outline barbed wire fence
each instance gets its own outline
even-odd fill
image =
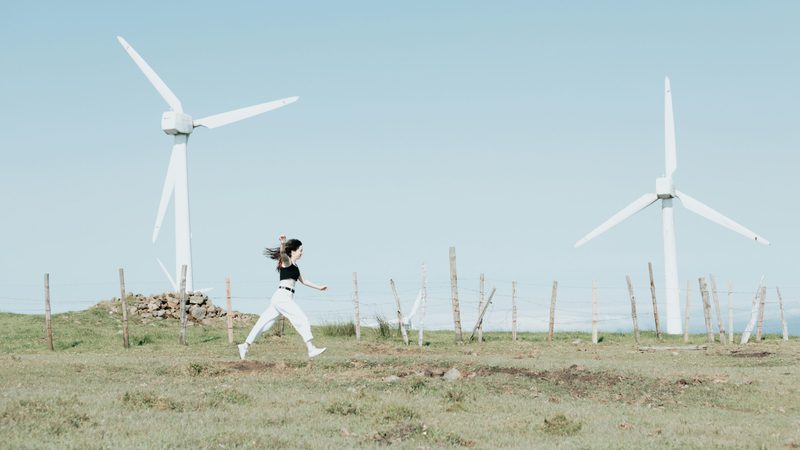
[[[519,332],[548,331],[552,284],[486,277],[484,296],[494,287],[497,291],[482,320],[482,329],[488,331],[511,331],[515,318]],[[590,279],[585,285],[559,284],[553,322],[556,332],[588,331],[592,324],[592,284]],[[597,325],[602,332],[631,332],[632,328],[629,293],[622,274],[620,285],[601,285],[596,287],[598,302]],[[395,318],[396,305],[388,280],[359,280],[360,326],[375,327],[380,319],[397,325]],[[449,281],[426,282],[424,323],[427,330],[453,330],[452,302],[453,286]],[[758,289],[728,289],[723,282],[719,294],[722,312],[717,319],[727,325],[731,315],[737,324],[747,323],[753,317],[751,304],[759,294]],[[341,291],[327,296],[324,301],[316,303],[310,316],[315,324],[350,322],[354,320],[354,292]],[[461,319],[468,333],[478,319],[481,293],[479,277],[458,278],[457,294],[459,299]],[[774,285],[763,302],[764,316],[779,327],[786,322],[784,315],[794,317],[800,313],[797,300],[784,294],[782,300],[776,297]],[[1,309],[24,314],[44,314],[43,296],[0,296]],[[639,321],[645,330],[654,330],[653,308],[649,298],[650,284],[639,279],[633,286],[637,296],[636,304]],[[51,288],[68,287],[75,289],[86,287],[106,289],[111,299],[120,285],[112,279],[108,281],[51,282]],[[696,281],[688,292],[691,297],[689,316],[696,332],[703,328],[703,305]],[[74,309],[86,309],[98,303],[99,299],[80,296],[56,296],[51,297],[52,305],[67,304]],[[234,309],[240,310],[243,306],[266,305],[268,298],[264,295],[231,295]],[[398,294],[406,312],[418,295],[421,286],[397,286]],[[246,291],[268,292],[275,285],[265,281],[246,281],[238,284],[247,287]],[[31,292],[42,289],[41,285],[0,282],[0,286],[14,286]],[[149,286],[162,286],[162,281],[139,282],[135,289],[141,290]],[[516,281],[516,319],[512,302],[512,284]],[[225,294],[219,294],[215,303],[220,306],[225,304]],[[795,290],[798,286],[780,286],[784,292]],[[735,305],[727,305],[728,295],[735,299]],[[679,295],[683,299],[687,294],[687,289],[682,288]],[[237,291],[237,283],[233,282],[233,292]],[[412,327],[419,323],[417,318],[411,323]]]

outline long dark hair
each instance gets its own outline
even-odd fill
[[[291,257],[292,252],[297,250],[302,244],[301,240],[295,239],[290,239],[286,241],[284,247],[284,251],[287,256]],[[280,247],[273,248],[264,248],[263,254],[267,257],[274,260],[278,260],[278,264],[276,270],[280,268]]]

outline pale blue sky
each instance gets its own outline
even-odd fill
[[[561,284],[559,328],[582,328],[588,318],[591,280],[598,280],[606,329],[629,326],[625,274],[633,276],[643,315],[649,312],[647,261],[655,263],[657,285],[664,284],[659,207],[654,205],[578,250],[572,244],[619,209],[654,187],[655,178],[663,174],[663,80],[672,80],[678,147],[677,187],[769,239],[773,246],[765,248],[675,206],[680,284],[693,279],[693,317],[701,316],[696,279],[714,272],[720,284],[734,283],[737,327],[745,320],[760,276],[766,274],[770,302],[778,285],[797,324],[800,313],[798,214],[794,199],[800,147],[800,37],[797,2],[365,2],[145,2],[4,2],[0,8],[0,88],[1,234],[0,310],[31,313],[42,311],[42,273],[50,272],[54,310],[80,309],[117,294],[117,267],[126,267],[129,291],[152,293],[170,288],[154,259],[159,256],[171,268],[174,260],[172,208],[156,246],[149,243],[172,141],[158,126],[167,106],[114,38],[123,35],[177,94],[189,114],[198,117],[298,94],[299,103],[218,130],[197,129],[188,142],[195,287],[213,287],[214,302],[224,305],[224,277],[231,276],[237,309],[260,312],[278,277],[260,252],[283,232],[306,243],[302,268],[307,278],[332,287],[326,295],[305,288],[297,299],[315,322],[350,318],[351,272],[358,271],[366,316],[393,311],[388,279],[394,278],[408,308],[419,284],[419,264],[427,262],[430,282],[429,324],[449,327],[448,246],[456,246],[465,328],[474,322],[479,272],[499,291],[488,321],[493,328],[509,327],[511,280],[520,282],[520,314],[526,328],[542,328],[554,278]],[[768,319],[777,317],[777,304],[769,304]]]

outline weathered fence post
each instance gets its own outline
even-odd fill
[[[724,328],[723,321],[721,314],[720,302],[718,296],[716,283],[714,275],[710,273],[711,286],[712,292],[711,290],[716,313],[718,325],[719,338],[721,343],[727,345],[727,341],[726,332]]]
[[[597,345],[598,341],[598,329],[597,306],[597,283],[594,279],[592,282],[592,343]]]
[[[637,316],[636,307],[635,296],[633,287],[631,279],[629,275],[626,275],[626,279],[630,297],[631,301],[631,312],[634,331],[634,337],[637,347],[640,343],[640,335]]]
[[[689,340],[689,313],[691,294],[691,280],[688,280],[687,283],[686,297],[686,301],[684,315],[684,329],[683,342],[688,344]]]
[[[128,349],[129,347],[128,316],[124,278],[124,272],[123,268],[119,268],[119,273],[120,285],[122,317],[123,327],[123,348]]]
[[[354,293],[353,297],[354,305],[354,321],[356,337],[356,341],[360,341],[361,333],[360,309],[359,300],[359,295],[357,277],[357,273],[353,271],[353,285]]]
[[[408,336],[402,316],[400,299],[395,286],[393,279],[390,279],[390,284],[396,301],[398,321],[405,346],[409,346],[409,340]]]
[[[482,326],[482,322],[486,311],[491,303],[493,296],[497,289],[493,287],[491,291],[487,301],[484,305],[481,311],[480,311],[478,319],[469,340],[471,342],[475,335],[478,329]]]
[[[728,337],[729,344],[734,345],[734,327],[733,320],[732,297],[733,293],[732,288],[732,284],[729,280],[728,285],[728,298],[727,296],[728,304]]]
[[[46,334],[46,338],[49,350],[54,351],[51,319],[50,296],[49,273],[45,273],[44,276],[45,300],[45,316]]]
[[[422,347],[424,344],[424,340],[423,336],[424,330],[424,321],[426,309],[427,297],[427,273],[426,266],[423,262],[422,267],[422,279],[421,296],[422,294],[421,303],[421,314],[419,323],[418,340],[418,346]]]
[[[554,335],[554,326],[555,308],[557,297],[557,292],[558,282],[554,280],[552,289],[550,309],[549,322],[549,327],[548,342],[552,342]]]
[[[762,276],[760,281],[759,286],[754,297],[751,308],[751,315],[747,325],[741,337],[740,344],[741,345],[747,344],[748,342],[756,322],[758,314],[759,302],[759,297],[761,293],[764,280],[764,276]]]
[[[517,285],[516,281],[512,281],[512,341],[517,341]]]
[[[782,341],[788,341],[788,332],[787,321],[785,320],[783,303],[781,293],[779,287],[776,287],[779,305],[780,312],[780,316],[782,327]]]
[[[762,341],[763,335],[763,323],[765,308],[766,286],[762,286],[762,291],[759,298],[758,323],[757,321],[757,331],[755,341]]]
[[[226,314],[227,330],[228,340],[229,344],[233,344],[233,324],[232,309],[231,286],[231,280],[228,276],[225,281],[226,289]]]
[[[656,291],[655,287],[652,263],[648,261],[648,267],[650,282],[650,288],[652,301],[653,311],[655,323],[655,328],[657,339],[661,341],[662,337],[660,327],[656,296]]]
[[[182,345],[187,345],[186,338],[185,339],[187,317],[186,312],[186,279],[187,265],[183,264],[181,270],[180,293],[180,305],[181,311],[180,316],[180,320],[179,343]]]
[[[461,325],[457,283],[456,256],[456,251],[455,247],[449,247],[450,270],[452,305],[454,321],[455,338],[455,342],[459,344],[463,344],[463,339]]]
[[[484,274],[482,273],[480,274],[479,297],[479,313],[483,309],[484,301],[484,297],[485,283]],[[483,342],[483,337],[482,322],[478,329],[478,342]]]
[[[715,340],[713,332],[713,328],[711,324],[711,319],[710,302],[708,298],[708,292],[706,283],[704,278],[701,276],[698,280],[702,302],[703,302],[703,310],[707,335],[707,341],[712,343],[716,341]]]

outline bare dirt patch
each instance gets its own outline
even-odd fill
[[[768,351],[752,352],[747,352],[743,351],[733,350],[730,354],[731,357],[742,358],[763,358],[769,356],[774,354]]]
[[[244,361],[229,362],[220,364],[220,365],[226,372],[244,374],[252,374],[266,371],[277,368],[278,364],[265,362],[244,360]]]

